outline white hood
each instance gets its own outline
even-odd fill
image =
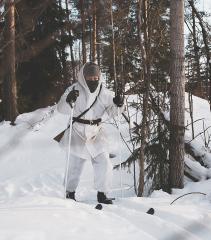
[[[95,92],[91,93],[84,77],[83,71],[85,66],[88,63],[85,63],[80,69],[79,73],[78,74],[78,80],[79,84],[83,87],[87,95],[89,96],[90,94],[94,96],[97,96],[100,88],[100,86],[102,82],[102,79],[101,74],[100,72],[99,83],[97,89],[96,88]]]

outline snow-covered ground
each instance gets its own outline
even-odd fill
[[[98,239],[105,240],[116,239],[123,240],[158,239],[173,240],[188,239],[192,240],[201,239],[211,239],[211,181],[202,176],[207,176],[209,169],[204,170],[199,166],[195,165],[202,177],[199,183],[186,182],[185,188],[181,190],[174,190],[174,194],[170,195],[160,190],[154,191],[150,197],[136,198],[133,189],[133,173],[125,169],[122,173],[122,186],[123,190],[121,193],[120,175],[119,171],[114,170],[113,188],[109,195],[116,198],[114,205],[104,206],[101,212],[94,208],[96,204],[96,192],[93,188],[93,177],[91,163],[87,161],[76,196],[78,202],[63,199],[63,188],[64,172],[66,155],[53,138],[66,126],[68,119],[54,111],[55,106],[20,115],[17,120],[17,126],[13,127],[7,122],[0,123],[0,240],[67,240],[71,239],[78,240],[93,240]],[[114,126],[109,123],[105,125],[111,154],[114,153],[118,156],[112,160],[113,164],[118,163],[120,151],[122,156],[122,162],[130,154],[124,144],[118,145],[118,132]],[[194,119],[205,118],[206,127],[211,126],[211,118],[208,103],[198,98],[194,98]],[[203,137],[200,136],[193,141],[193,145],[197,147],[197,151],[204,154],[207,162],[211,163],[210,153],[203,149]],[[197,194],[187,195],[172,204],[173,200],[180,196],[190,192],[201,192],[207,195]],[[198,120],[195,135],[203,130],[203,124]],[[123,136],[127,137],[127,127],[124,123],[120,125]],[[152,207],[156,210],[154,215],[149,215],[145,212]],[[187,131],[186,138],[190,140],[191,132]],[[187,161],[192,161],[187,155]],[[186,120],[190,119],[187,113]]]

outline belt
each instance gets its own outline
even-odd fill
[[[88,120],[79,118],[73,117],[73,122],[77,122],[90,125],[99,125],[100,121],[101,123],[101,118],[99,118],[95,120]]]

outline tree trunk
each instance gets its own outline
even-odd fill
[[[203,81],[200,76],[201,75],[200,72],[200,60],[199,55],[198,53],[199,49],[197,45],[196,27],[195,18],[195,14],[193,10],[192,8],[192,22],[193,38],[194,52],[194,56],[195,62],[193,68],[194,74],[196,70],[196,77],[197,77],[196,79],[199,84],[200,90],[200,95],[203,96],[204,96]]]
[[[140,54],[142,62],[143,75],[142,73],[144,83],[143,104],[142,118],[141,131],[141,142],[139,160],[139,167],[140,169],[139,176],[138,197],[143,196],[144,190],[144,172],[145,152],[147,136],[147,120],[149,111],[148,107],[149,97],[150,75],[150,54],[149,50],[150,46],[148,31],[147,27],[147,0],[141,1],[143,0],[139,0],[138,11],[138,32],[139,38]],[[141,32],[143,26],[145,27],[143,29],[144,33],[144,40],[143,40]],[[144,20],[144,24],[143,24],[142,19]]]
[[[61,57],[60,59],[62,64],[61,63],[62,67],[62,74],[61,78],[65,81],[63,82],[67,82],[68,74],[67,69],[67,65],[66,52],[65,50],[66,46],[61,46],[60,50],[57,51],[60,51]],[[62,0],[59,0],[59,8],[62,13]],[[65,36],[65,32],[64,29],[61,29],[61,33],[62,37]],[[60,16],[59,14],[60,22],[62,22],[61,14]]]
[[[14,124],[14,122],[18,114],[17,103],[17,94],[16,79],[15,58],[15,10],[14,1],[12,0],[8,0],[5,5],[5,11],[7,11],[7,13],[5,17],[5,37],[4,39],[7,44],[7,46],[4,50],[4,59],[5,63],[4,66],[6,71],[4,72],[6,73],[4,78],[3,87],[3,104],[4,110],[3,108],[4,119],[7,120],[11,121],[11,124]]]
[[[113,60],[112,58],[113,62],[113,73],[115,88],[115,93],[117,93],[117,81],[116,66],[116,50],[115,46],[114,31],[113,13],[112,7],[113,3],[113,2],[114,1],[110,0],[110,17],[111,21],[112,35],[112,54]]]
[[[96,40],[96,4],[95,0],[92,0],[92,9],[93,13],[92,22],[92,61],[95,62],[96,62],[96,45],[97,47]]]
[[[82,48],[83,64],[87,63],[86,62],[86,50],[85,35],[85,21],[84,6],[84,0],[80,0],[80,12],[81,16],[82,28]]]
[[[89,60],[91,63],[92,59],[92,45],[93,47],[92,41],[93,43],[92,34],[92,26],[91,17],[89,14],[88,18],[89,26],[89,48],[90,46],[89,53]],[[90,15],[90,10],[89,13]]]
[[[99,14],[97,15],[96,13],[96,36],[97,34],[96,39],[97,43],[96,47],[97,55],[97,63],[99,67],[101,63],[101,44],[100,44],[101,42],[99,24]]]
[[[68,81],[69,84],[75,83],[76,81],[76,72],[75,74],[76,70],[75,72],[76,69],[74,56],[73,51],[73,38],[71,32],[71,30],[68,30],[68,33],[71,40],[70,41],[69,46],[71,59],[72,73],[72,82],[70,82]],[[65,0],[66,8],[67,19],[70,24],[69,12],[68,1],[68,0]]]
[[[171,0],[170,5],[170,41],[171,61],[170,82],[171,80],[170,99],[170,147],[169,151],[170,167],[170,188],[184,188],[184,123],[185,101],[185,85],[184,62],[184,0]]]

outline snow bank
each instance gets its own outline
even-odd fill
[[[65,239],[89,240],[99,239],[106,240],[115,239],[124,240],[131,239],[190,239],[210,239],[211,233],[211,180],[206,179],[210,174],[210,169],[204,168],[187,156],[186,162],[197,174],[201,181],[197,183],[186,182],[185,188],[181,190],[174,189],[172,196],[160,190],[154,191],[150,198],[137,198],[134,193],[133,186],[133,172],[126,169],[122,172],[123,196],[120,187],[121,180],[119,171],[114,171],[113,188],[110,195],[116,197],[115,206],[104,206],[102,211],[95,210],[96,198],[96,192],[93,188],[93,170],[90,162],[86,163],[82,177],[76,196],[78,202],[63,199],[64,190],[63,185],[66,156],[57,142],[52,139],[67,126],[68,118],[58,113],[55,106],[20,115],[17,120],[17,126],[13,127],[7,122],[0,123],[0,220],[0,240],[56,240]],[[114,122],[105,124],[110,152],[117,156],[111,160],[114,165],[127,158],[130,153],[124,143],[119,141],[119,136]],[[204,116],[207,126],[211,125],[211,118],[208,113],[208,106],[204,100],[194,98],[194,119]],[[197,154],[204,154],[207,164],[210,164],[210,153],[203,150],[203,140],[197,137],[192,143]],[[129,141],[128,126],[121,118],[121,132],[125,139]],[[142,118],[133,107],[130,112],[131,123]],[[201,192],[205,194],[190,194],[178,199],[175,203],[171,205],[175,198],[190,192]],[[147,215],[146,211],[152,206],[155,210],[155,216]],[[196,125],[196,134],[200,132],[202,128],[199,121]],[[186,134],[187,140],[191,140],[191,129]],[[130,96],[130,101],[137,100],[137,96]],[[187,122],[190,117],[186,114]]]

